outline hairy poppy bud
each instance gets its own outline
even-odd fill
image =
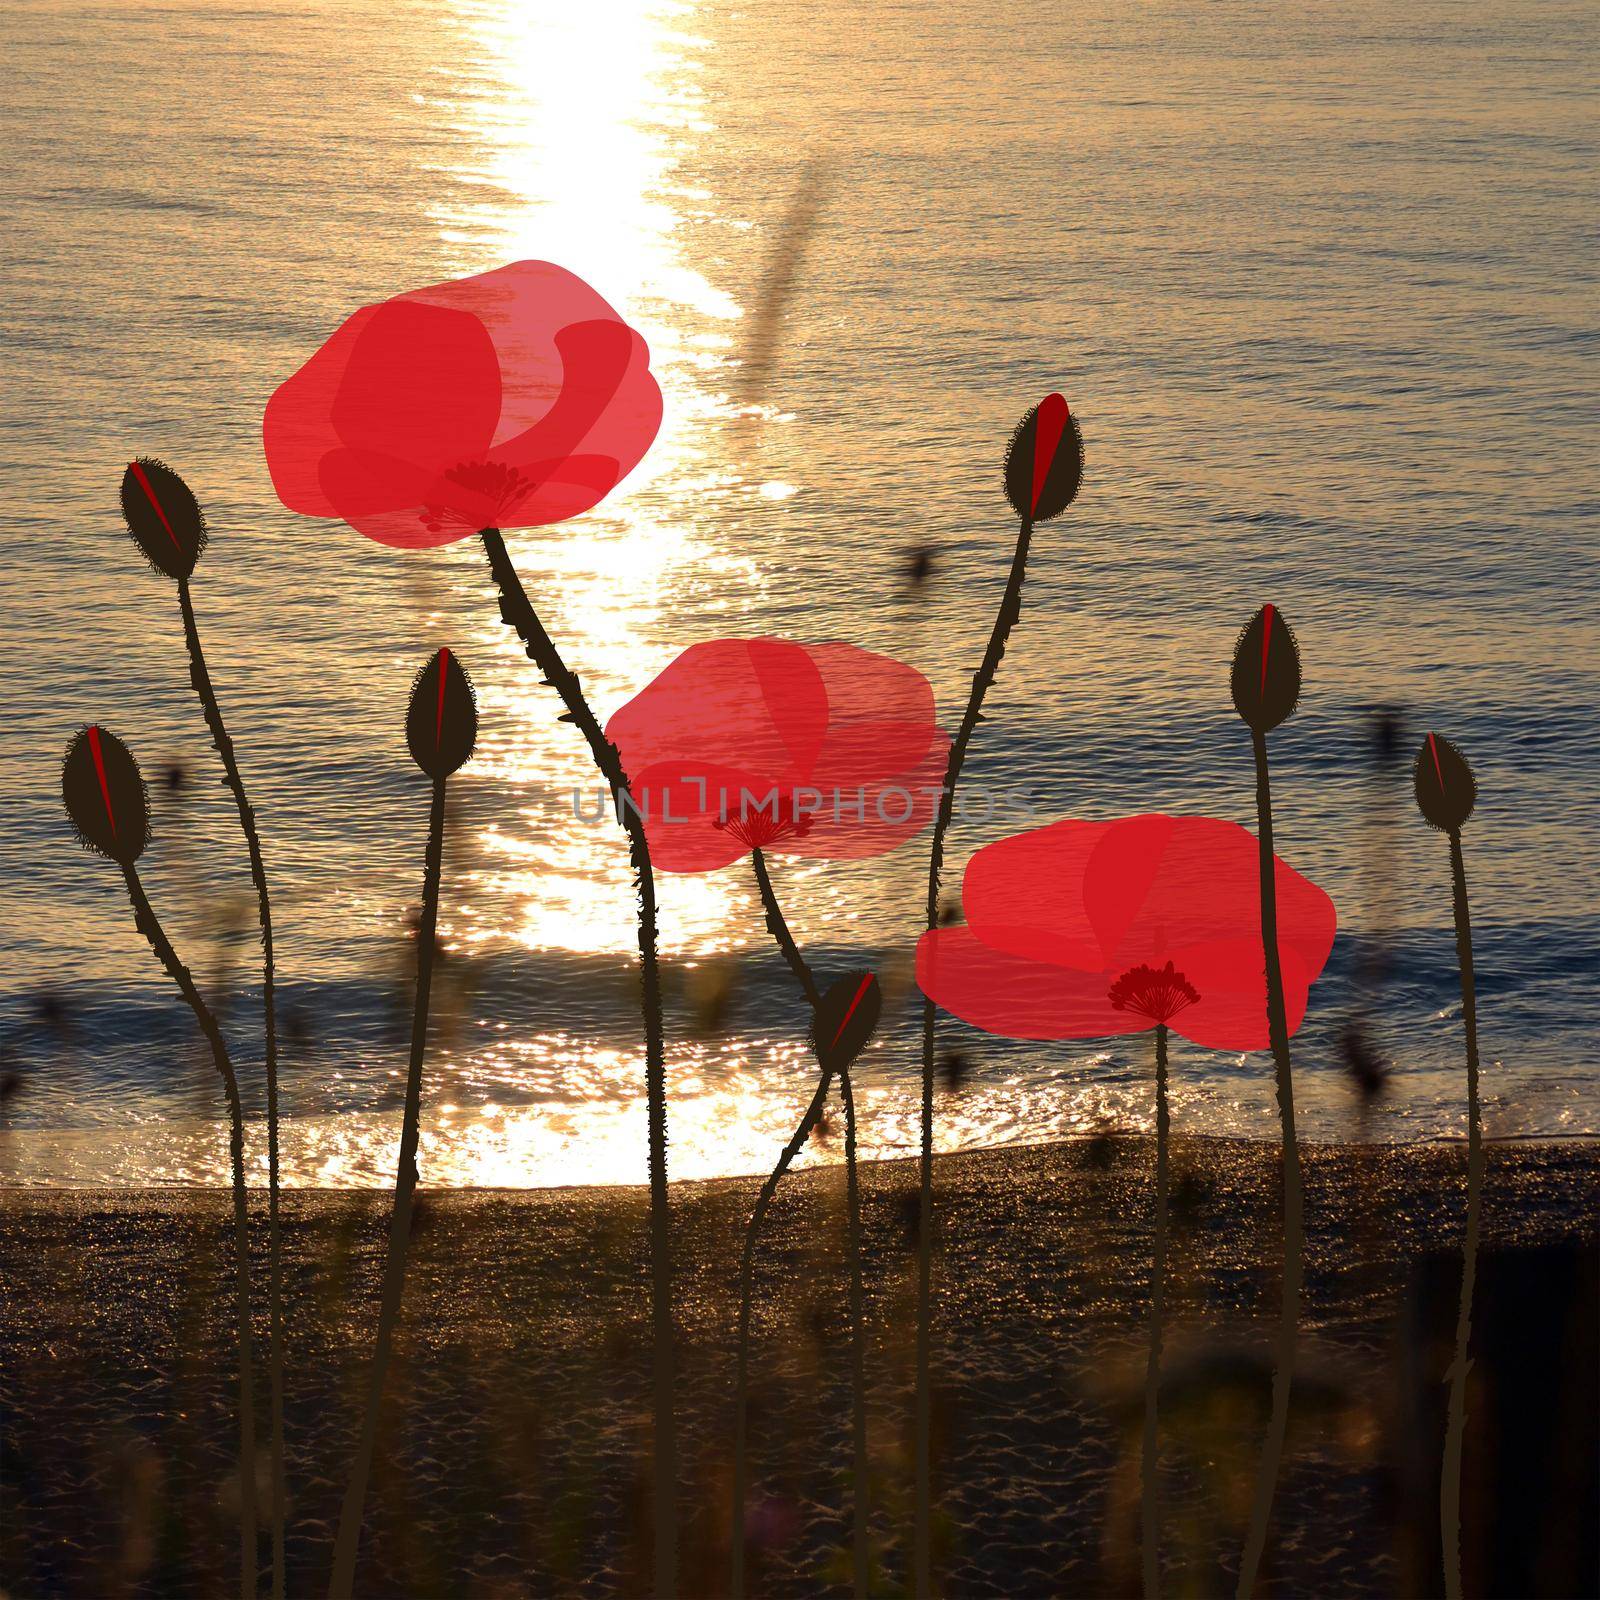
[[[1419,808],[1427,821],[1438,829],[1450,833],[1460,828],[1472,814],[1476,798],[1476,784],[1469,765],[1454,745],[1441,736],[1430,733],[1420,747],[1414,769],[1414,785]]]
[[[98,726],[89,726],[75,735],[67,750],[61,779],[64,806],[82,845],[127,866],[137,860],[149,842],[149,815],[145,786],[139,768],[125,744]]]
[[[121,508],[130,533],[152,567],[174,579],[189,578],[208,539],[202,511],[184,480],[158,460],[142,457],[128,465],[121,484]]]
[[[1301,689],[1300,659],[1293,634],[1281,613],[1268,604],[1255,615],[1240,637],[1233,659],[1231,681],[1232,697],[1239,715],[1254,731],[1264,734],[1285,721],[1295,709]]]
[[[1019,517],[1032,523],[1060,516],[1076,497],[1082,476],[1082,447],[1077,425],[1063,396],[1052,393],[1026,414],[1013,435],[1006,458],[1005,485],[1007,498]]]
[[[472,683],[451,650],[441,648],[422,669],[413,688],[407,719],[407,740],[412,757],[425,773],[436,780],[446,778],[460,768],[472,754],[477,734],[477,713]]]
[[[820,1064],[833,1073],[846,1070],[869,1042],[878,1022],[882,1005],[881,990],[872,972],[857,971],[839,979],[825,991],[815,1009],[812,1030],[813,1045]]]

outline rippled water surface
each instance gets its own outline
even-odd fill
[[[642,1179],[644,1123],[628,865],[619,835],[570,816],[587,755],[501,625],[478,546],[398,553],[278,506],[258,444],[265,398],[355,305],[525,255],[578,270],[646,330],[669,405],[663,438],[626,490],[577,523],[511,540],[524,581],[605,715],[690,642],[732,632],[849,639],[915,663],[953,724],[987,633],[1015,532],[997,482],[1015,418],[1050,387],[1070,396],[1087,442],[1080,504],[1038,538],[1023,618],[968,764],[973,791],[1030,786],[1036,818],[1187,809],[1252,821],[1249,745],[1227,701],[1226,666],[1237,627],[1268,598],[1296,624],[1307,673],[1302,709],[1274,740],[1280,851],[1334,894],[1344,929],[1295,1051],[1304,1130],[1313,1137],[1454,1137],[1464,1122],[1446,848],[1372,759],[1371,708],[1400,707],[1405,753],[1434,724],[1475,759],[1483,798],[1468,833],[1492,1134],[1598,1133],[1594,516],[1591,28],[1579,4],[1412,5],[1018,4],[996,20],[962,3],[437,0],[87,6],[25,0],[5,14],[6,290],[0,305],[8,715],[0,725],[6,1105],[0,1177],[15,1183],[217,1181],[225,1162],[218,1093],[181,1004],[135,933],[114,869],[73,846],[56,799],[59,752],[77,724],[100,719],[131,743],[154,783],[150,892],[228,1027],[260,1099],[253,904],[234,818],[190,693],[174,598],[121,535],[116,485],[131,455],[165,457],[203,496],[214,532],[195,602],[268,845],[284,981],[286,1169],[295,1184],[387,1182],[403,1068],[428,790],[404,754],[402,714],[415,666],[441,642],[467,659],[482,692],[483,747],[454,790],[423,1181],[518,1185]],[[674,1174],[699,1177],[765,1166],[809,1090],[803,1006],[765,935],[747,870],[664,880]],[[903,1153],[914,1139],[916,1036],[909,972],[927,856],[922,840],[874,863],[778,863],[778,893],[817,967],[877,966],[889,995],[882,1034],[860,1072],[868,1150]],[[952,1146],[1027,1140],[1149,1120],[1148,1040],[1044,1047],[991,1040],[947,1022],[966,1075],[940,1098],[941,1139]],[[1193,1129],[1274,1135],[1270,1059],[1175,1050],[1175,1117]],[[1364,1004],[1392,1084],[1361,1112],[1339,1036]],[[975,806],[954,830],[952,862],[1019,823]],[[1390,979],[1375,995],[1358,980],[1387,951]],[[906,580],[914,550],[933,552],[926,585]],[[792,219],[821,204],[803,251]]]

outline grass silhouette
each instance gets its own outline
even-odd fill
[[[447,779],[469,758],[476,740],[477,718],[471,681],[449,650],[440,650],[424,667],[413,686],[406,732],[413,757],[432,783],[421,912],[417,929],[417,976],[406,1092],[385,1275],[366,1409],[339,1521],[329,1591],[330,1600],[348,1600],[352,1593],[366,1495],[376,1444],[383,1396],[403,1295],[418,1176],[416,1158],[420,1135],[420,1100],[435,949],[443,852]]]
[[[755,1253],[762,1225],[781,1180],[821,1119],[834,1076],[840,1079],[846,1114],[846,1147],[852,1367],[853,1509],[853,1570],[857,1594],[865,1596],[867,1584],[867,1463],[864,1360],[864,1298],[854,1096],[848,1080],[849,1064],[871,1038],[882,1003],[872,974],[851,973],[822,992],[788,927],[759,846],[751,858],[769,929],[813,1012],[813,1043],[821,1070],[815,1091],[795,1131],[759,1192],[744,1234],[740,1268],[736,1376],[730,1572],[730,1594],[737,1600],[745,1593],[744,1529],[748,1482],[747,1430],[749,1379],[749,1341]]]
[[[136,865],[150,837],[147,793],[138,765],[122,741],[95,725],[77,734],[68,749],[62,773],[63,801],[82,845],[115,861],[122,871],[136,926],[184,997],[210,1050],[228,1102],[235,1245],[239,1432],[240,1584],[241,1600],[253,1600],[257,1586],[256,1453],[247,1195],[245,1187],[243,1113],[237,1077],[218,1023],[167,936],[145,892]]]
[[[1053,393],[1024,416],[1012,439],[1005,465],[1005,492],[1020,521],[1008,579],[983,659],[974,676],[965,712],[952,743],[931,842],[925,913],[927,929],[938,927],[944,843],[954,812],[954,798],[968,748],[1017,619],[1035,522],[1060,515],[1074,499],[1081,484],[1082,449],[1077,427],[1062,396]],[[937,1007],[925,996],[922,1011],[916,1387],[914,1430],[914,1511],[912,1588],[917,1600],[929,1600],[932,1594],[931,1389],[933,1100],[936,1068]]]
[[[1250,1600],[1264,1552],[1288,1422],[1304,1267],[1303,1185],[1295,1123],[1292,1071],[1278,935],[1273,822],[1267,734],[1293,713],[1300,694],[1301,676],[1298,652],[1291,629],[1270,604],[1259,611],[1242,634],[1234,655],[1231,686],[1236,710],[1250,728],[1255,769],[1260,863],[1261,928],[1265,966],[1268,1032],[1274,1060],[1282,1139],[1284,1261],[1281,1309],[1269,1417],[1238,1580],[1238,1600]]]
[[[499,592],[502,619],[519,634],[528,656],[565,705],[564,719],[573,722],[585,738],[596,766],[615,798],[619,823],[628,837],[637,890],[642,1009],[645,1035],[653,1324],[656,1600],[671,1600],[676,1592],[676,1435],[674,1413],[675,1328],[673,1320],[663,1016],[657,940],[657,901],[649,845],[642,816],[630,800],[630,786],[618,750],[606,736],[584,695],[577,675],[570,671],[526,594],[498,529],[485,527],[480,534]]]
[[[129,464],[122,480],[121,501],[129,532],[154,569],[175,579],[190,668],[190,682],[201,704],[208,732],[220,759],[244,837],[255,892],[262,947],[263,1030],[268,1152],[269,1267],[269,1401],[271,1412],[271,1495],[272,1593],[275,1600],[285,1600],[284,1342],[280,1192],[278,1045],[272,915],[263,855],[255,817],[208,669],[190,593],[190,577],[210,539],[201,508],[185,481],[163,463],[145,456]]]
[[[1440,1528],[1446,1600],[1462,1600],[1460,1537],[1461,1466],[1466,1422],[1466,1380],[1470,1367],[1471,1326],[1481,1214],[1484,1156],[1482,1140],[1475,982],[1470,911],[1460,830],[1476,806],[1476,784],[1467,762],[1448,740],[1430,732],[1419,751],[1414,770],[1415,793],[1424,818],[1448,836],[1465,1050],[1469,1123],[1467,1217],[1453,1359],[1449,1369],[1450,1393],[1440,1481]]]

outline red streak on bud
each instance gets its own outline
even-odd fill
[[[1036,408],[1032,490],[1030,511],[1036,510],[1059,444],[1068,422],[1069,410],[1066,400],[1058,393],[1051,393]]]
[[[88,738],[91,754],[99,782],[113,837],[116,838],[116,826],[110,793],[101,750],[99,728],[92,725],[88,730]]]
[[[1437,751],[1434,735],[1430,732],[1427,740],[1429,751],[1433,761],[1439,786],[1443,795],[1445,787],[1442,770]]]
[[[450,661],[450,651],[446,648],[439,651],[439,682],[436,721],[436,750],[442,743],[442,725],[445,697],[446,676]]]
[[[1274,612],[1274,607],[1269,603],[1263,609],[1264,628],[1263,633],[1260,693],[1265,696],[1268,668],[1268,657]]]
[[[845,1030],[853,1014],[873,981],[873,975],[869,972],[863,979],[833,1038],[832,1044],[837,1045]]]
[[[182,553],[183,548],[168,519],[141,465],[135,460],[129,464],[130,469],[177,549]]]

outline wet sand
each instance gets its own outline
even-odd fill
[[[423,1192],[399,1355],[374,1480],[357,1593],[376,1596],[635,1594],[646,1592],[650,1542],[648,1285],[642,1191]],[[7,1595],[224,1595],[235,1588],[236,1526],[227,1194],[212,1191],[52,1192],[0,1193],[0,1591]],[[1150,1252],[1152,1149],[1145,1139],[1110,1137],[1057,1146],[944,1157],[939,1161],[935,1449],[940,1587],[949,1595],[1112,1595],[1138,1592],[1138,1437]],[[1308,1277],[1295,1412],[1262,1594],[1382,1596],[1436,1591],[1434,1472],[1464,1207],[1461,1149],[1307,1146]],[[1561,1507],[1591,1505],[1592,1435],[1563,1422],[1593,1406],[1593,1293],[1600,1145],[1492,1146],[1467,1463],[1468,1574],[1525,1555],[1560,1584],[1590,1558]],[[1268,1144],[1177,1140],[1163,1415],[1164,1559],[1168,1594],[1229,1594],[1265,1413],[1278,1272],[1277,1151]],[[848,1593],[850,1424],[842,1172],[828,1167],[790,1178],[772,1211],[759,1266],[747,1533],[752,1594]],[[284,1199],[289,1339],[290,1594],[322,1593],[374,1322],[388,1212],[384,1194],[292,1191]],[[683,1594],[725,1591],[738,1243],[755,1185],[743,1180],[673,1187],[680,1351]],[[915,1165],[864,1167],[875,1592],[902,1593],[911,1506],[910,1405],[915,1317]],[[1505,1555],[1507,1406],[1530,1425],[1514,1467],[1530,1481],[1556,1460],[1544,1527],[1521,1521]],[[265,1199],[257,1197],[258,1329],[265,1332]]]

